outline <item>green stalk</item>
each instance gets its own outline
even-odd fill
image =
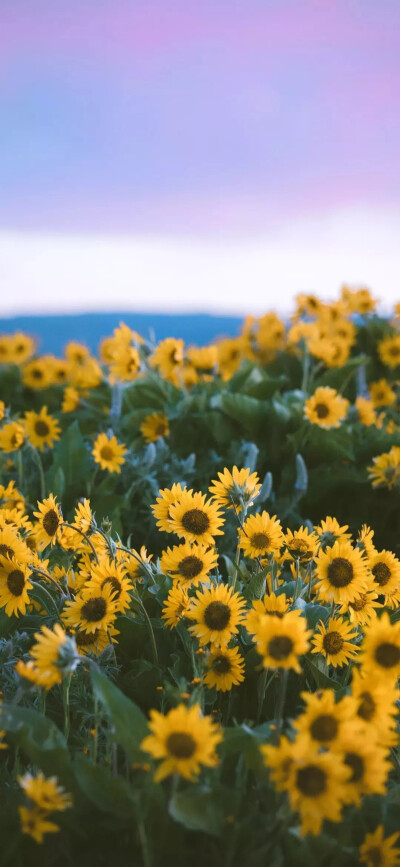
[[[138,596],[133,596],[134,600],[138,605],[145,618],[147,627],[148,629],[152,646],[154,662],[159,667],[158,652],[153,629],[150,618],[142,601]]]
[[[67,742],[68,738],[70,729],[70,716],[69,697],[70,685],[72,676],[70,672],[63,678],[62,689],[63,704],[64,714],[64,735]]]
[[[277,703],[276,710],[276,743],[279,743],[282,728],[283,720],[283,716],[286,697],[288,680],[288,669],[282,669],[281,672],[280,682],[279,686],[280,686]]]
[[[97,563],[99,563],[99,559],[96,551],[90,539],[87,534],[86,534],[75,526],[67,522],[63,521],[62,526],[67,527],[73,530],[82,536],[88,544],[91,549],[93,553]]]
[[[23,467],[22,452],[20,448],[17,453],[17,457],[18,477],[18,487],[19,491],[22,491],[23,487]]]

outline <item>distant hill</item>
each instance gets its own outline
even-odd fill
[[[97,350],[100,341],[105,335],[110,335],[115,327],[122,321],[146,337],[154,337],[159,340],[169,337],[181,338],[188,344],[204,345],[222,336],[237,336],[243,320],[237,317],[202,314],[153,314],[119,312],[114,313],[90,313],[67,315],[19,316],[0,320],[0,333],[11,333],[19,329],[36,337],[41,352],[60,354],[64,345],[71,339],[85,343],[93,353]]]

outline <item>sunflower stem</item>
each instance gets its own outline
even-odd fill
[[[18,479],[18,487],[19,491],[22,491],[23,485],[23,467],[22,452],[20,448],[17,453],[17,457]]]
[[[259,723],[261,718],[262,711],[267,683],[268,670],[269,669],[265,668],[262,673],[258,681],[257,688],[257,715],[256,722]]]
[[[235,572],[234,577],[232,583],[232,592],[235,592],[236,585],[239,571],[240,555],[241,550],[238,544],[236,551],[235,562]]]
[[[57,618],[62,625],[62,621],[57,607],[55,602],[51,595],[42,584],[39,584],[31,578],[29,579],[33,586],[39,588],[50,600]],[[46,609],[48,614],[52,614],[52,610]]]
[[[44,471],[42,462],[41,458],[37,449],[32,446],[32,453],[36,462],[39,472],[40,482],[41,500],[43,501],[46,496],[46,487]]]
[[[63,706],[64,712],[64,735],[67,742],[68,742],[68,739],[70,727],[70,715],[69,698],[69,694],[72,674],[70,673],[64,677],[62,687]]]
[[[140,557],[135,554],[128,548],[124,546],[120,545],[121,546],[116,546],[116,551],[122,551],[128,554],[139,563],[143,567],[146,574],[150,577],[153,584],[157,584],[156,583],[155,579],[151,571]]]
[[[38,699],[38,707],[39,713],[43,715],[44,717],[46,710],[46,703],[47,693],[45,689],[41,688],[39,692]]]
[[[98,555],[90,539],[87,534],[86,534],[75,526],[67,522],[63,522],[61,527],[67,527],[75,531],[83,537],[88,544],[92,551],[95,557],[97,563],[99,563]]]
[[[150,856],[146,832],[144,821],[141,818],[138,822],[138,832],[141,849],[142,850],[143,862],[144,867],[152,867],[152,860]]]
[[[283,716],[286,697],[288,681],[288,669],[283,669],[281,672],[280,682],[279,687],[280,687],[277,701],[276,712],[276,743],[279,744],[283,721]]]
[[[306,349],[304,354],[303,373],[301,388],[302,391],[305,392],[307,391],[309,372],[310,374],[310,356],[308,350]]]
[[[301,578],[300,563],[300,559],[296,557],[296,580],[294,598],[294,602],[296,601],[300,593],[302,581]]]
[[[99,717],[99,712],[98,699],[96,693],[94,695],[94,726],[93,749],[93,762],[95,765],[97,761],[98,739]]]
[[[157,666],[159,666],[158,653],[153,629],[150,618],[142,601],[138,596],[134,596],[134,600],[138,603],[139,607],[145,618],[151,641],[153,653],[154,661]]]

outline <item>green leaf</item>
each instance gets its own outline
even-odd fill
[[[308,658],[305,658],[305,667],[309,672],[313,678],[318,689],[334,689],[338,698],[344,696],[346,693],[346,687],[343,687],[336,679],[325,674],[321,671],[315,663]]]
[[[113,777],[109,769],[101,765],[95,765],[83,756],[79,756],[75,759],[74,766],[75,776],[80,787],[88,799],[101,810],[128,817],[133,813],[135,803],[133,794],[127,782],[120,777]]]
[[[218,788],[212,789],[204,785],[187,789],[174,795],[169,804],[169,812],[172,817],[186,828],[190,830],[203,831],[218,837],[226,825],[228,818],[234,812],[236,800],[235,793],[226,789]]]
[[[64,736],[54,723],[46,717],[33,710],[25,708],[3,704],[0,708],[0,729],[4,729],[15,744],[19,746],[33,764],[37,765],[46,775],[56,775],[61,782],[70,790],[74,788],[74,780],[72,768]]]
[[[211,406],[215,409],[219,409],[231,418],[242,424],[245,429],[249,431],[254,435],[258,433],[263,422],[266,416],[265,409],[261,401],[249,396],[240,394],[222,393],[214,396],[211,400]]]
[[[143,759],[143,754],[140,749],[140,745],[147,732],[147,725],[146,718],[138,706],[123,694],[93,663],[90,668],[90,675],[94,692],[114,726],[114,738],[124,749],[132,761]]]

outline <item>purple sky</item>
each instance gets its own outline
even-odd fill
[[[189,233],[259,232],[280,222],[352,207],[397,207],[400,201],[400,0],[246,0],[129,0],[0,0],[0,229],[18,230]]]

